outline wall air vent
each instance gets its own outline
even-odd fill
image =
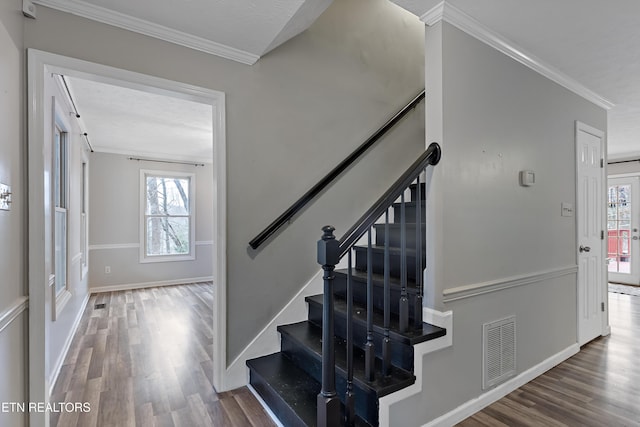
[[[484,324],[483,327],[483,389],[489,388],[503,382],[507,379],[515,375],[516,369],[516,320],[514,315],[504,319]]]

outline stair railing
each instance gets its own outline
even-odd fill
[[[377,130],[352,153],[334,168],[323,178],[262,231],[249,242],[250,247],[255,250],[279,230],[283,226],[287,223],[313,199],[346,170],[362,155],[370,148],[384,135],[400,121],[405,115],[419,104],[425,97],[425,91],[423,90],[411,100],[411,101],[395,114]]]
[[[335,227],[328,225],[323,228],[323,236],[318,242],[318,262],[324,270],[323,321],[322,330],[322,386],[317,403],[317,422],[319,427],[329,427],[341,425],[340,414],[340,400],[335,389],[334,303],[334,271],[336,266],[344,256],[348,254],[348,267],[346,296],[347,304],[347,380],[345,402],[345,425],[353,425],[355,417],[353,386],[353,305],[352,248],[367,233],[367,330],[365,348],[365,378],[369,381],[375,381],[375,353],[373,315],[374,310],[373,298],[372,227],[383,215],[385,231],[383,263],[384,291],[384,314],[382,348],[382,376],[389,376],[391,371],[390,326],[391,309],[390,304],[390,255],[389,208],[400,198],[400,237],[401,293],[399,312],[399,332],[406,332],[409,328],[409,300],[407,296],[407,228],[404,192],[414,184],[417,200],[415,209],[416,237],[415,268],[417,296],[415,300],[414,313],[414,328],[422,329],[423,258],[422,249],[422,194],[420,176],[425,169],[438,163],[441,156],[440,145],[434,142],[425,151],[407,170],[365,213],[338,241],[334,235]]]

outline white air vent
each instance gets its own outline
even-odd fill
[[[483,324],[483,389],[486,389],[502,382],[515,374],[516,368],[516,323],[515,316],[511,316],[507,318],[489,323]]]

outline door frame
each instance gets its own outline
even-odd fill
[[[640,173],[627,173],[623,174],[618,174],[607,176],[607,195],[608,193],[609,181],[613,179],[622,179],[620,180],[628,179],[632,179],[636,181],[632,185],[632,187],[635,183],[636,190],[637,195],[640,195]],[[636,212],[640,212],[640,200],[632,200],[632,213]],[[638,260],[638,266],[636,269],[636,281],[631,281],[637,284],[640,273],[640,257]],[[640,256],[640,244],[637,240],[636,243],[632,243],[635,248],[635,252]],[[608,273],[607,281],[609,281],[609,275]],[[636,225],[640,225],[640,224],[636,223]],[[631,274],[628,276],[631,277]]]
[[[607,179],[606,169],[607,165],[607,142],[605,132],[576,120],[575,123],[574,146],[575,150],[575,165],[576,205],[578,204],[579,181],[578,170],[578,140],[579,132],[583,132],[588,133],[599,138],[601,142],[601,152],[602,166],[600,174],[600,184],[602,199],[600,204],[601,216],[601,230],[605,231],[607,229],[606,218],[606,209]],[[604,305],[604,309],[601,313],[601,335],[604,336],[610,334],[610,328],[608,316],[608,293],[607,268],[603,263],[600,276],[601,290],[601,301]],[[579,310],[580,304],[579,297],[580,293],[578,287],[580,284],[578,280],[579,274],[576,277],[576,339],[579,344],[580,330],[581,327]],[[576,233],[575,237],[576,263],[579,269],[578,254],[578,247],[580,246],[578,224],[578,216],[582,214],[581,210],[576,206],[576,222],[575,220]],[[606,260],[606,246],[601,239],[600,250],[600,254],[602,261]]]
[[[226,360],[226,277],[227,273],[226,250],[226,186],[226,144],[225,93],[209,89],[33,49],[28,49],[27,104],[28,133],[27,144],[29,196],[28,231],[28,275],[29,309],[28,343],[29,401],[48,403],[50,398],[49,369],[49,337],[48,324],[51,314],[51,297],[49,292],[51,271],[51,252],[44,249],[51,243],[51,227],[52,209],[48,194],[51,190],[46,180],[50,167],[45,165],[44,94],[45,75],[52,72],[109,83],[126,84],[133,88],[176,97],[212,105],[213,138],[213,213],[214,235],[213,256],[214,296],[213,331],[214,386],[221,391],[225,389]],[[49,414],[32,411],[29,416],[31,425],[49,426]]]

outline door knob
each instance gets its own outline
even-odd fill
[[[633,235],[632,240],[637,240],[640,238],[638,236],[634,236]]]
[[[590,252],[591,248],[588,246],[586,246],[580,245],[579,250],[581,253],[584,252]]]

